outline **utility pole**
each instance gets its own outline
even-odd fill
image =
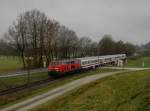
[[[31,68],[31,64],[32,58],[31,57],[27,57],[27,82],[28,92],[30,92],[30,85],[29,87],[30,83],[30,78],[31,70],[30,72]]]

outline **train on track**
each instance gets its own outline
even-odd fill
[[[48,69],[48,75],[51,77],[60,77],[66,74],[71,73],[78,72],[82,70],[93,69],[97,67],[103,66],[109,64],[113,65],[117,65],[120,60],[125,60],[126,58],[126,54],[118,54],[116,55],[112,55],[98,56],[88,57],[78,58],[66,60],[63,60],[53,61],[49,64]]]

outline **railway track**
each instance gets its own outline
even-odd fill
[[[28,84],[27,83],[22,85],[16,86],[2,90],[0,90],[0,96],[3,96],[8,95],[14,93],[20,92],[25,90],[29,90],[40,87],[40,86],[45,85],[49,83],[50,83],[64,79],[69,78],[71,78],[73,76],[78,76],[84,73],[81,72],[86,72],[84,71],[80,72],[82,73],[75,73],[73,74],[64,76],[60,78],[55,79],[49,78],[43,80],[32,82]]]
[[[46,79],[38,81],[32,82],[28,84],[27,83],[22,85],[16,86],[9,88],[8,88],[4,90],[0,90],[0,96],[2,96],[17,92],[24,90],[36,88],[42,85],[48,84],[49,83],[56,80],[52,79],[48,78],[49,79]]]
[[[40,87],[40,86],[45,85],[49,83],[53,82],[67,78],[69,78],[73,76],[77,76],[80,74],[77,73],[75,74],[70,75],[55,79],[50,78],[38,81],[32,82],[28,84],[27,83],[25,84],[16,86],[2,90],[0,90],[0,96],[9,95],[10,94],[19,92],[25,90],[29,90]]]

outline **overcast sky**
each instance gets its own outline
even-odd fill
[[[33,9],[37,9],[46,14],[50,19],[54,19],[58,21],[62,24],[65,25],[76,32],[78,36],[89,36],[95,41],[100,40],[104,34],[111,34],[115,40],[120,40],[129,41],[136,44],[140,44],[147,43],[150,39],[150,0],[0,0],[0,35],[2,36],[4,32],[6,32],[8,28],[17,17],[20,13]]]

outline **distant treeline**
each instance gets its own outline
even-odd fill
[[[54,20],[49,19],[45,14],[35,9],[34,10],[28,11],[21,14],[18,17],[9,28],[3,39],[3,40],[0,41],[0,54],[3,55],[19,55],[21,58],[25,67],[27,66],[25,58],[28,57],[33,57],[32,64],[35,67],[41,67],[43,63],[43,59],[47,60],[47,65],[51,60],[58,59],[64,59],[81,57],[102,55],[113,54],[125,53],[129,56],[134,54],[136,50],[134,45],[130,43],[126,43],[122,41],[114,41],[110,35],[104,35],[104,36],[101,40],[97,42],[93,42],[90,37],[78,37],[76,33],[74,31]]]
[[[9,43],[7,43],[7,40],[3,40],[3,39],[4,38],[0,39],[0,56],[17,56],[18,55],[16,50],[15,47],[11,46],[13,45]]]
[[[147,42],[149,43],[142,45],[140,48],[138,45],[138,48],[137,53],[138,53],[143,56],[150,56],[150,42]]]

